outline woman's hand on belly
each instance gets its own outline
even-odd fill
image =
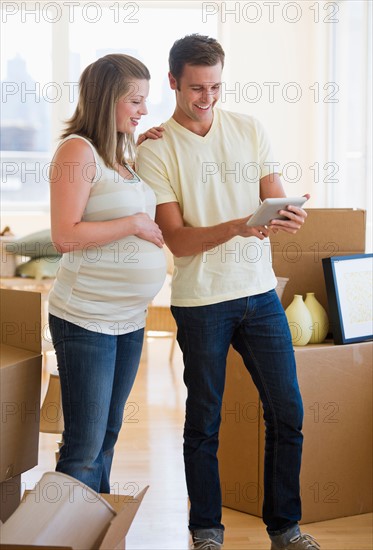
[[[140,238],[151,242],[162,248],[164,244],[164,241],[162,233],[158,225],[150,218],[148,214],[144,213],[138,213],[133,216],[135,227],[134,235]]]

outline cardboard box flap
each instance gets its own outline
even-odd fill
[[[124,498],[122,507],[110,523],[99,547],[100,550],[111,550],[117,546],[120,541],[124,539],[128,532],[134,518],[146,492],[150,486],[146,486],[135,498]],[[113,506],[114,510],[118,508],[117,504],[118,496],[116,495],[101,495]]]
[[[149,486],[147,486],[135,497],[126,495],[106,494],[99,494],[100,498],[104,499],[115,511],[115,516],[107,526],[103,535],[101,535],[92,548],[100,550],[112,550],[118,548],[120,543],[123,543],[138,509]],[[1,550],[72,550],[72,547],[68,547],[25,544],[21,545],[17,544],[0,544]],[[30,491],[26,490],[23,497],[23,501],[27,497]]]
[[[37,353],[17,347],[1,344],[0,368],[4,368],[15,365],[27,360],[32,359],[39,356],[39,353]]]
[[[5,289],[1,289],[0,307],[1,329],[1,343],[20,348],[38,353],[41,353],[41,294],[38,292],[33,292]]]
[[[342,208],[324,208],[320,209],[316,208],[314,209],[305,209],[308,215],[306,222],[299,232],[295,235],[282,232],[277,233],[271,237],[271,242],[273,251],[282,253],[291,263],[300,251],[304,252],[313,252],[316,257],[320,253],[330,256],[334,256],[347,250],[359,252],[365,251],[366,210]]]

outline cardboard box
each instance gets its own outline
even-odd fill
[[[305,296],[306,292],[314,292],[318,300],[328,313],[328,303],[322,265],[322,259],[326,257],[360,254],[365,252],[366,223],[366,210],[352,209],[325,209],[306,209],[308,216],[306,222],[299,232],[295,235],[279,232],[271,237],[271,244],[273,267],[276,275],[282,277],[289,277],[289,281],[285,289],[282,301],[285,308],[290,304],[295,293]]]
[[[299,383],[302,395],[305,415],[303,428],[304,440],[301,475],[302,523],[306,523],[371,512],[373,508],[372,497],[372,376],[371,369],[373,350],[372,341],[341,346],[330,343],[310,345],[295,349]],[[258,516],[262,516],[264,452],[264,426],[258,393],[238,353],[231,348],[228,357],[226,386],[222,410],[222,423],[220,433],[219,460],[223,501],[224,506]]]
[[[92,548],[100,550],[121,550],[125,549],[125,539],[134,518],[148,489],[148,485],[135,497],[126,495],[108,494],[100,494],[112,507],[115,511],[115,515],[105,528],[101,535]],[[32,545],[0,544],[1,550],[45,550],[47,546]],[[49,546],[49,544],[47,548],[58,550],[72,550],[72,547]],[[24,498],[30,498],[33,493],[27,490]],[[95,506],[94,501],[91,506]],[[82,526],[84,529],[88,526]]]
[[[40,293],[0,289],[1,321],[0,397],[1,407],[0,454],[0,483],[8,481],[7,489],[3,491],[1,503],[2,513],[2,522],[6,519],[9,509],[10,502],[7,498],[14,499],[14,492],[8,490],[12,479],[15,484],[17,476],[38,464],[41,378],[42,359],[41,350],[41,300]]]
[[[0,521],[5,522],[15,510],[18,506],[20,502],[21,492],[21,475],[16,475],[14,477],[0,483]]]

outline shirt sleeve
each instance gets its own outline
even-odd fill
[[[136,157],[136,171],[142,180],[143,179],[153,190],[157,199],[157,205],[170,202],[179,202],[177,197],[171,184],[166,166],[159,156],[155,153],[144,143],[138,147]]]

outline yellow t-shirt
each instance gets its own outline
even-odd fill
[[[213,123],[207,135],[202,137],[186,129],[171,118],[164,125],[163,138],[156,140],[147,139],[138,149],[136,168],[141,178],[151,186],[157,197],[157,204],[179,202],[185,225],[195,227],[207,227],[252,214],[259,204],[259,183],[261,178],[274,172],[271,148],[265,132],[260,123],[253,117],[215,109]],[[227,242],[195,255],[175,259],[175,268],[173,276],[171,303],[176,306],[194,306],[207,305],[262,293],[275,288],[277,281],[273,272],[269,239],[235,237]]]

